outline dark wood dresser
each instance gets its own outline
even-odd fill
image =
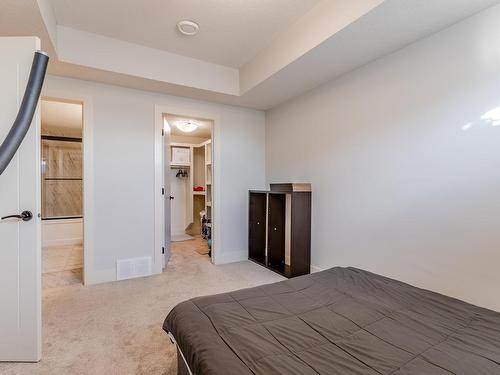
[[[281,184],[271,184],[271,191],[263,191],[253,190],[249,191],[249,234],[248,255],[249,259],[289,278],[311,273],[310,272],[311,230],[311,184],[279,183]]]

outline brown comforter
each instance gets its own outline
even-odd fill
[[[354,268],[333,268],[329,270],[264,286],[211,296],[195,298],[177,305],[168,315],[163,328],[172,333],[194,374],[267,374],[312,374],[345,375],[354,374],[435,375],[464,374],[471,375],[500,374],[500,314],[467,303]]]

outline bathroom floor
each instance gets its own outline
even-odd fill
[[[82,283],[83,253],[83,248],[80,244],[79,246],[57,246],[44,248],[42,251],[42,271],[43,275],[42,280],[43,289]]]

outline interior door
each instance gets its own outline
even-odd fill
[[[164,180],[164,247],[165,251],[164,256],[164,266],[165,268],[170,258],[171,252],[171,202],[172,198],[171,193],[170,170],[170,128],[166,122],[166,120],[164,120],[166,124],[164,127],[163,145],[164,165],[164,174],[163,172]]]
[[[41,224],[39,216],[40,210],[40,116],[38,108],[34,115],[33,122],[19,149],[9,165],[0,178],[0,217],[19,214],[24,211],[31,211],[33,219],[25,221],[14,218],[0,219],[0,264],[2,268],[0,275],[0,361],[39,361],[41,356]],[[4,140],[16,116],[28,79],[34,52],[40,49],[40,42],[38,38],[30,37],[6,37],[0,39],[1,60],[0,67],[0,142]]]

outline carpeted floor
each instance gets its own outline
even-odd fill
[[[179,242],[193,240],[194,238],[194,236],[187,234],[181,234],[179,235],[175,235],[171,237],[171,242]]]
[[[83,279],[82,277],[83,257],[83,246],[79,245],[80,246],[56,246],[44,248],[42,250],[42,285],[43,289],[58,287],[69,286],[75,284],[81,284]]]
[[[78,269],[83,267],[83,245],[71,245],[69,246],[53,246],[42,249],[42,274]]]
[[[151,374],[176,375],[176,351],[161,327],[166,314],[178,303],[191,297],[228,291],[283,280],[280,276],[249,261],[218,266],[211,265],[207,255],[202,255],[185,245],[200,246],[197,240],[184,242],[182,248],[172,243],[172,257],[165,272],[153,277],[116,282],[87,287],[77,284],[45,289],[43,299],[43,360],[37,364],[15,363],[0,363],[0,374],[78,375],[82,374],[105,375]]]
[[[193,242],[189,241],[180,242],[175,245],[177,249],[185,251],[190,251],[195,250],[198,254],[207,256],[206,259],[211,259],[208,257],[209,251],[208,244],[206,240],[202,239],[201,235],[197,235],[192,237]]]

